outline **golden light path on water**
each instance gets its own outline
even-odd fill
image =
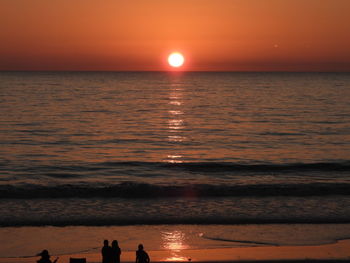
[[[161,233],[161,236],[163,244],[163,248],[171,252],[171,256],[168,257],[163,260],[165,261],[172,261],[170,262],[179,261],[188,261],[189,259],[185,257],[181,256],[181,251],[185,249],[188,249],[189,247],[185,242],[186,240],[185,235],[186,234],[181,231],[176,230],[174,231],[168,231],[170,232],[165,231]]]
[[[181,142],[185,140],[182,130],[184,129],[184,121],[183,117],[184,113],[182,110],[183,104],[183,89],[180,84],[176,83],[172,83],[170,87],[169,100],[169,104],[170,108],[168,111],[169,118],[168,121],[168,130],[169,134],[168,137],[168,141],[175,144]],[[177,147],[173,147],[172,152],[167,155],[166,161],[170,163],[183,163],[183,156],[177,149]]]

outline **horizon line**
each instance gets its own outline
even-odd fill
[[[163,70],[0,70],[0,73],[7,72],[26,72],[31,73],[36,72],[59,73],[57,72],[66,73],[89,73],[87,72],[94,73],[103,73],[101,72],[110,73],[350,73],[350,70],[340,71],[338,70],[334,71],[324,70],[326,71],[316,70],[306,70],[302,71],[294,70],[264,70],[262,71],[256,70],[201,70]]]

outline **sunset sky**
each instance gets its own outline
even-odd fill
[[[186,60],[182,70],[198,71],[350,71],[350,0],[344,0],[115,0],[0,0],[0,70],[106,70],[111,71],[144,70],[169,70],[167,59],[168,54],[174,51],[181,52]]]

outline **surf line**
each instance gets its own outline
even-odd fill
[[[208,237],[203,235],[202,237],[206,239],[217,241],[231,242],[234,243],[252,244],[260,245],[275,246],[280,246],[280,245],[276,243],[260,242],[255,241],[241,240],[233,240],[229,239],[217,238]]]

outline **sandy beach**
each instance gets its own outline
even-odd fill
[[[350,240],[343,240],[334,244],[330,244],[317,246],[273,246],[255,247],[208,249],[169,250],[157,251],[148,251],[151,258],[151,262],[246,262],[284,262],[288,263],[315,262],[350,262]],[[79,253],[73,254],[59,255],[59,262],[69,262],[69,258],[86,258],[89,263],[101,262],[101,253]],[[17,258],[1,258],[0,263],[24,263],[35,262],[39,257]],[[135,258],[135,251],[123,251],[121,258],[121,262],[134,262]],[[52,255],[53,260],[58,255]]]
[[[227,248],[217,249],[195,250],[191,250],[173,251],[169,250],[165,251],[148,251],[152,262],[211,262],[244,262],[248,261],[255,262],[262,261],[269,262],[273,261],[280,262],[286,261],[286,262],[323,261],[337,261],[350,260],[350,240],[345,240],[336,243],[336,244],[317,246],[294,246],[272,247]],[[86,257],[89,262],[101,262],[101,258],[100,254],[84,254],[80,255],[72,255],[72,257]],[[122,261],[127,262],[134,262],[135,256],[135,252],[125,252],[122,257]],[[68,262],[69,255],[67,258],[62,258],[62,262]]]

